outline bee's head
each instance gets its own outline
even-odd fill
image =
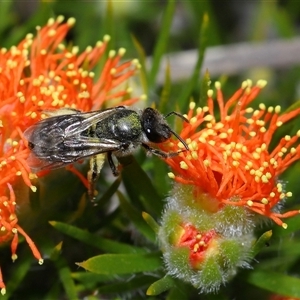
[[[156,110],[152,108],[146,108],[143,112],[141,118],[141,122],[143,129],[143,131],[146,135],[150,142],[157,143],[161,143],[165,141],[171,137],[172,133],[172,131],[162,115]]]
[[[143,129],[143,131],[146,135],[149,141],[155,143],[160,143],[164,142],[170,138],[172,134],[180,141],[181,141],[184,146],[186,150],[189,150],[188,146],[184,140],[175,132],[171,129],[165,120],[165,117],[156,110],[152,108],[146,108],[143,112],[141,118],[141,122]],[[170,112],[167,116],[174,114],[177,116],[181,117],[184,121],[188,122],[188,120],[182,115],[175,112]]]

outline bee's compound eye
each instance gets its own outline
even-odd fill
[[[143,111],[141,123],[142,123],[143,130],[150,142],[156,143],[160,143],[165,141],[170,138],[171,134],[169,127],[165,121],[162,115],[157,111],[151,108],[147,108]]]
[[[33,143],[28,141],[28,148],[32,150],[35,146]]]

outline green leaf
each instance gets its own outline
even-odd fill
[[[158,233],[159,227],[158,223],[156,222],[152,216],[145,212],[143,212],[142,215],[143,218],[156,234]]]
[[[146,211],[157,216],[159,216],[163,208],[163,202],[161,196],[157,192],[152,182],[148,176],[145,172],[137,162],[134,157],[130,156],[131,157],[124,157],[120,158],[120,162],[124,165],[122,172],[122,177],[124,184],[132,202],[137,206],[140,206],[141,209]],[[141,206],[142,202],[143,206]]]
[[[204,58],[205,50],[207,46],[207,37],[209,22],[209,18],[207,14],[204,14],[200,32],[199,40],[198,53],[198,58],[191,77],[187,82],[186,86],[185,87],[179,97],[178,100],[179,103],[186,103],[186,102],[189,98],[193,90],[196,86],[199,81],[199,79],[202,63]]]
[[[252,284],[258,287],[269,291],[277,294],[292,297],[300,297],[300,279],[279,273],[273,272],[263,271],[259,271],[255,270],[257,271],[250,272],[246,279],[247,282]]]
[[[168,276],[166,276],[158,280],[151,284],[146,293],[149,296],[153,296],[158,295],[170,289],[176,285],[176,284],[172,277]]]
[[[134,223],[135,227],[149,240],[155,243],[156,237],[154,233],[149,226],[145,221],[142,216],[142,212],[137,210],[136,208],[127,201],[123,194],[119,192],[118,194],[120,202],[121,207],[125,212],[130,220]]]
[[[269,230],[260,236],[259,238],[255,243],[252,248],[252,254],[254,258],[264,247],[265,249],[266,244],[270,239],[272,236],[272,230]]]
[[[59,277],[62,284],[66,293],[68,299],[75,299],[73,300],[79,299],[77,295],[75,283],[74,282],[71,275],[71,271],[67,264],[65,260],[61,257],[60,259],[55,262],[56,267],[58,270]]]
[[[150,272],[158,270],[161,267],[162,263],[160,256],[160,253],[153,253],[149,254],[106,254],[93,257],[81,263],[75,263],[79,266],[82,267],[88,271],[98,274],[116,274],[128,274],[142,272]]]
[[[165,79],[163,88],[161,92],[160,100],[158,104],[158,110],[162,112],[166,112],[166,110],[170,101],[171,87],[171,73],[169,61],[168,60],[165,72]]]
[[[147,286],[153,281],[153,277],[151,276],[143,276],[145,275],[128,280],[125,280],[125,282],[116,283],[103,286],[98,288],[98,292],[101,293],[114,293],[118,292],[122,293],[127,292],[131,292],[135,290],[143,288]]]
[[[148,83],[147,79],[146,60],[146,55],[144,50],[142,46],[139,42],[135,37],[134,35],[131,35],[133,43],[138,53],[139,57],[139,61],[141,65],[141,69],[139,73],[140,75],[141,85],[142,83],[143,89],[145,94],[148,95]]]
[[[25,257],[22,254],[22,259],[21,259],[17,262],[16,263],[14,268],[13,269],[12,275],[6,285],[6,294],[2,296],[1,294],[1,300],[5,300],[10,299],[13,294],[14,290],[15,292],[19,286],[24,280],[24,279],[30,268],[32,261],[32,257],[28,255],[29,256]],[[4,281],[8,280],[4,276]]]
[[[59,231],[87,244],[95,247],[104,251],[115,253],[143,253],[146,251],[142,249],[134,246],[132,246],[103,238],[73,226],[61,222],[53,221],[48,222]]]
[[[156,45],[154,51],[152,62],[152,66],[149,79],[149,84],[151,88],[153,88],[155,84],[156,76],[160,66],[160,62],[162,57],[166,51],[168,40],[169,35],[175,9],[176,0],[168,0],[167,8],[166,9],[163,15],[160,33],[158,37]]]

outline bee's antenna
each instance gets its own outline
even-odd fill
[[[182,143],[187,151],[189,151],[189,148],[186,142],[175,132],[171,129],[169,129],[172,134]]]
[[[175,115],[179,117],[185,121],[185,122],[189,123],[189,120],[181,114],[177,112],[173,111],[171,112],[166,115],[165,114],[165,118],[169,117],[171,115]]]
[[[186,150],[189,150],[189,148],[186,142],[175,132],[171,129],[169,127],[170,132],[183,144]],[[171,112],[166,115],[165,114],[165,118],[169,117],[171,115],[175,115],[179,117],[186,122],[190,123],[189,122],[189,120],[181,114],[174,111]]]

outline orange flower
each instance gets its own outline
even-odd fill
[[[26,161],[30,150],[26,148],[22,133],[26,128],[43,118],[43,110],[56,109],[63,107],[70,107],[84,111],[88,111],[101,108],[105,102],[115,100],[114,104],[130,105],[139,99],[130,97],[131,91],[128,87],[128,79],[135,74],[139,67],[139,62],[135,60],[122,63],[120,61],[126,50],[122,48],[117,52],[113,50],[108,52],[108,57],[105,61],[103,55],[107,52],[107,47],[110,37],[106,36],[93,47],[89,46],[80,54],[78,47],[69,47],[63,43],[65,36],[76,21],[71,17],[66,23],[62,23],[63,17],[59,16],[56,20],[50,19],[47,25],[41,28],[37,26],[37,35],[28,34],[24,40],[9,49],[0,49],[0,131],[1,135],[0,148],[0,172],[1,176],[0,183],[0,226],[1,230],[0,243],[12,240],[12,246],[13,261],[17,257],[15,253],[18,241],[17,232],[22,234],[31,248],[35,257],[42,263],[42,258],[32,241],[18,224],[18,220],[14,210],[18,202],[11,187],[21,175],[26,185],[36,192],[36,187],[30,182],[37,176],[31,173]],[[95,75],[91,70],[102,58],[103,68],[99,78],[95,79]],[[1,284],[2,280],[0,271],[0,286],[5,293],[5,285]]]
[[[213,239],[217,235],[214,230],[210,230],[206,232],[199,232],[193,225],[187,224],[182,225],[182,231],[183,229],[182,235],[178,241],[176,246],[181,247],[188,247],[190,251],[189,255],[190,263],[193,268],[198,268],[201,264],[205,258],[206,252],[210,251],[209,248],[213,243]]]
[[[287,135],[281,139],[279,143],[274,149],[270,151],[270,142],[277,129],[283,124],[300,114],[300,108],[280,115],[281,107],[266,107],[262,102],[257,110],[248,106],[256,97],[261,90],[267,83],[261,79],[254,87],[250,80],[243,82],[240,89],[224,104],[220,83],[216,82],[216,96],[219,109],[219,118],[215,115],[214,108],[213,91],[209,89],[208,94],[207,106],[195,109],[195,102],[190,103],[190,109],[187,116],[191,123],[185,124],[180,136],[188,141],[190,152],[182,152],[179,156],[166,159],[167,163],[173,168],[174,173],[169,173],[169,177],[173,178],[179,183],[192,185],[196,194],[202,193],[217,202],[213,209],[218,210],[226,204],[245,207],[257,213],[270,218],[283,227],[288,226],[280,219],[299,214],[298,210],[280,213],[277,204],[287,197],[291,197],[293,193],[284,191],[284,184],[278,180],[278,176],[286,170],[292,163],[300,158],[300,146],[296,144],[300,135],[300,130],[293,136]],[[177,146],[175,142],[170,144],[174,151]]]

